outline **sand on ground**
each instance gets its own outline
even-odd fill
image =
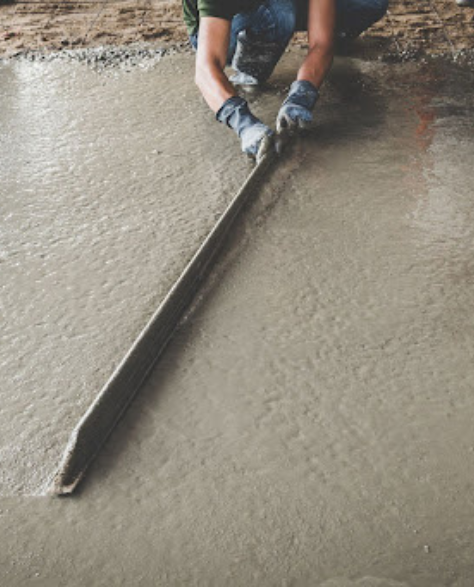
[[[113,0],[109,1],[93,0],[39,0],[34,2],[26,1],[0,2],[0,55],[6,56],[30,50],[58,50],[66,48],[91,47],[102,45],[125,45],[144,42],[153,46],[167,46],[187,42],[187,37],[181,14],[181,3],[177,0]],[[384,45],[387,52],[408,54],[423,52],[432,54],[453,52],[474,48],[474,9],[457,7],[455,0],[392,0],[388,14],[384,19],[369,30],[366,36]],[[295,42],[300,44],[305,42],[305,35],[296,35]]]

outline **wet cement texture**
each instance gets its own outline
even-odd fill
[[[473,72],[447,63],[386,65],[346,59],[337,62],[318,105],[315,129],[295,144],[242,217],[204,290],[146,385],[97,460],[78,495],[70,499],[4,497],[1,502],[0,580],[2,585],[189,585],[363,587],[469,587],[474,579],[474,546],[472,484],[474,469],[473,269],[474,205],[472,201],[474,138]],[[195,239],[222,197],[219,190],[246,175],[233,136],[209,121],[188,81],[174,95],[175,106],[184,87],[190,94],[180,102],[189,109],[178,137],[169,137],[170,118],[157,130],[151,101],[134,117],[139,129],[126,135],[151,143],[155,132],[186,156],[169,158],[170,175],[161,167],[159,210],[165,206],[170,222],[154,226],[157,233],[169,224],[176,267],[187,254],[184,243]],[[36,419],[18,411],[24,401],[44,419],[49,415],[57,440],[68,419],[57,416],[76,409],[84,389],[62,386],[63,399],[41,405],[45,375],[29,393],[5,395],[2,425],[5,442],[14,443],[13,433]],[[138,209],[155,219],[156,185],[147,174],[142,151],[121,145],[126,154],[116,169],[106,206],[98,202],[99,219],[111,213],[112,202],[129,203],[119,183],[151,196]],[[75,74],[90,94],[111,84],[138,100],[159,77],[161,65],[155,70],[94,79],[83,69]],[[134,250],[132,237],[116,254],[129,262],[122,276],[136,268],[125,289],[150,301],[157,286],[137,278],[143,258],[154,260],[156,243],[169,242],[160,235]],[[275,116],[283,89],[291,82],[298,56],[291,53],[264,93],[251,99],[255,109],[268,123]],[[45,343],[38,331],[20,365],[29,364],[29,373],[58,370],[57,380],[80,377],[74,370],[75,353],[64,351],[65,366],[32,353]],[[116,346],[142,317],[123,301],[121,319],[111,327]],[[107,334],[108,314],[97,311],[96,288],[82,314]],[[96,342],[98,372],[119,351],[104,338]],[[193,224],[178,214],[183,185],[193,192]],[[5,452],[17,481],[29,486],[28,468]],[[110,255],[122,222],[117,218],[109,241],[102,241],[95,254]],[[73,189],[63,203],[76,230],[82,216],[70,211]],[[13,369],[14,340],[8,353],[2,348],[4,369]],[[98,171],[110,164],[107,156],[96,162],[97,152],[86,161]],[[34,207],[28,226],[40,230],[41,210]],[[164,66],[192,71],[187,57]],[[14,218],[19,202],[1,198]],[[27,260],[35,253],[29,239],[20,258]],[[133,237],[142,243],[145,222],[142,218]],[[24,66],[27,77],[46,70]],[[69,266],[64,262],[52,275],[57,279]],[[22,293],[18,291],[9,304],[18,308]],[[2,262],[2,272],[14,271],[14,263]],[[119,303],[104,295],[104,308]],[[22,314],[24,329],[35,322]],[[160,279],[173,276],[159,266]],[[34,283],[25,277],[25,292]],[[35,182],[34,189],[52,195]],[[18,388],[26,376],[19,370]]]
[[[18,64],[1,68],[0,110],[2,134],[0,146],[1,194],[0,270],[2,315],[0,370],[2,380],[0,420],[0,494],[39,493],[60,456],[70,432],[134,340],[198,246],[218,214],[249,172],[247,162],[237,158],[233,174],[224,175],[233,158],[231,137],[224,135],[220,146],[213,139],[218,133],[192,85],[192,62],[180,56],[151,72],[132,71],[128,75],[100,76],[84,67],[70,64]],[[203,142],[208,125],[211,133],[207,141]]]

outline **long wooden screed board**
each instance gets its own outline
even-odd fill
[[[258,163],[210,232],[128,352],[72,432],[58,468],[47,488],[47,493],[55,495],[63,495],[72,493],[84,475],[87,468],[93,460],[125,411],[164,350],[211,265],[218,253],[225,237],[245,203],[249,200],[275,156],[272,151]]]

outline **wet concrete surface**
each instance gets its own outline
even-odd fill
[[[473,72],[450,65],[385,65],[342,59],[336,65],[318,108],[315,129],[293,147],[243,216],[208,283],[160,363],[103,451],[76,497],[63,499],[8,497],[1,500],[0,580],[4,585],[282,585],[338,587],[468,587],[474,576],[471,492],[474,465],[473,398],[473,219]],[[269,89],[253,99],[256,111],[270,122],[281,98],[276,92],[290,82],[296,56],[290,55]],[[229,153],[238,151],[230,135],[215,131],[216,149],[229,140]],[[244,169],[224,171],[236,183]]]
[[[0,261],[2,320],[0,367],[2,382],[0,420],[0,453],[1,457],[0,494],[40,492],[60,456],[70,432],[160,302],[249,170],[247,162],[239,157],[233,165],[233,174],[224,173],[235,157],[232,138],[223,132],[222,141],[204,105],[200,103],[192,83],[191,59],[179,56],[147,74],[137,69],[127,75],[99,75],[82,65],[19,63],[1,68],[0,206],[1,210]]]

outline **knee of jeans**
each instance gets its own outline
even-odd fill
[[[381,19],[386,13],[388,9],[389,1],[390,0],[375,0],[373,3],[374,9],[375,15],[376,13],[377,20]]]
[[[189,41],[191,46],[196,52],[197,48],[198,40],[198,35],[199,34],[195,33],[191,35],[189,35]]]
[[[290,40],[295,30],[296,24],[296,9],[295,0],[270,0],[267,5],[269,10],[272,12],[276,30],[276,36],[282,44],[287,44]]]

